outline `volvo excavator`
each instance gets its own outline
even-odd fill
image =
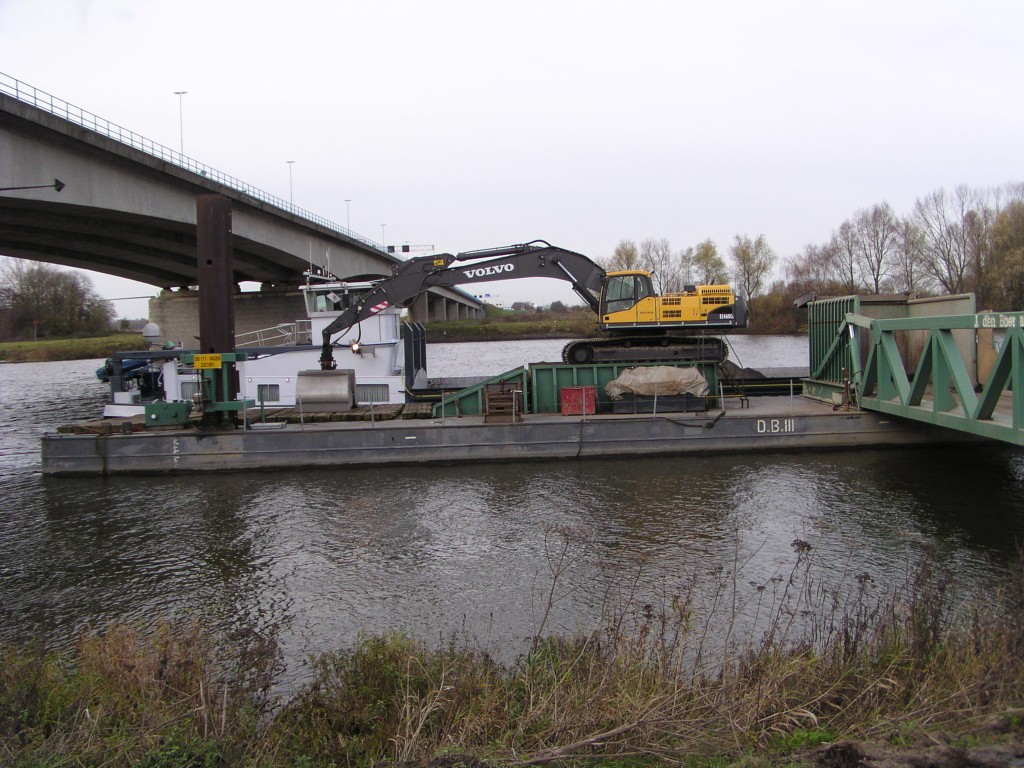
[[[597,313],[604,338],[579,340],[569,343],[562,352],[563,362],[577,364],[596,362],[646,362],[700,360],[722,362],[725,358],[725,344],[720,338],[703,334],[707,331],[718,332],[747,327],[746,302],[726,285],[686,286],[682,292],[660,295],[655,294],[651,273],[643,270],[607,271],[583,255],[539,240],[526,243],[460,253],[415,257],[396,265],[391,276],[381,279],[374,288],[340,313],[322,332],[321,370],[335,370],[332,338],[389,306],[408,307],[428,289],[521,278],[544,277],[568,281],[576,293]]]

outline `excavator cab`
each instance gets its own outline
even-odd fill
[[[744,327],[748,324],[745,304],[728,285],[686,285],[681,291],[658,295],[654,289],[651,273],[639,270],[609,272],[604,281],[600,307],[600,320],[602,330],[621,333],[632,333],[640,329],[655,333],[671,333],[680,329],[713,328],[727,329]]]
[[[637,303],[646,298],[655,295],[650,274],[642,271],[619,271],[609,273],[604,284],[600,313],[607,321],[610,315],[630,312],[635,310]]]

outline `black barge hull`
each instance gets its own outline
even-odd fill
[[[289,424],[280,428],[203,432],[194,428],[116,434],[47,434],[42,441],[42,473],[54,476],[85,476],[423,464],[524,461],[682,455],[716,453],[841,449],[962,442],[978,438],[869,412],[834,410],[832,406],[803,398],[763,397],[741,402],[731,401],[727,410],[702,413],[578,416],[526,414],[521,422],[505,424],[485,424],[483,416],[426,420]]]

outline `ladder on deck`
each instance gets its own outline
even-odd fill
[[[486,385],[484,393],[485,408],[484,423],[515,423],[523,420],[522,389],[516,387],[515,382],[501,381]]]

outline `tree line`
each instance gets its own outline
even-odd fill
[[[764,333],[795,332],[801,328],[802,316],[793,309],[793,299],[808,292],[822,297],[858,294],[911,294],[921,296],[974,292],[979,309],[1015,311],[1024,309],[1024,183],[1014,183],[995,188],[975,189],[962,184],[950,192],[941,189],[916,200],[910,212],[900,217],[886,201],[859,210],[836,227],[825,242],[807,244],[802,251],[781,261],[782,279],[772,279],[779,259],[764,236],[736,235],[724,255],[712,238],[675,252],[668,239],[621,240],[610,257],[598,260],[607,270],[643,268],[652,272],[658,293],[680,292],[686,285],[728,283],[749,302],[752,330]],[[0,259],[0,340],[105,334],[115,316],[111,303],[99,298],[87,276],[36,262],[6,258]]]
[[[0,341],[29,340],[49,337],[60,338],[102,335],[109,333],[114,317],[114,310],[110,302],[99,297],[87,276],[37,262],[3,257],[0,261]]]
[[[800,253],[781,260],[782,279],[771,280],[778,258],[763,236],[737,235],[727,250],[728,262],[712,239],[675,252],[667,239],[622,240],[609,258],[599,260],[606,269],[644,269],[652,271],[658,293],[678,292],[684,285],[729,283],[750,305],[752,328],[762,333],[799,331],[803,318],[793,310],[793,299],[808,292],[822,297],[858,294],[908,294],[922,296],[974,292],[979,309],[1014,311],[1024,309],[1024,184],[1016,183],[994,188],[975,189],[962,185],[949,192],[941,189],[917,200],[909,213],[900,217],[886,201],[860,210],[837,226],[826,241],[806,245]]]

